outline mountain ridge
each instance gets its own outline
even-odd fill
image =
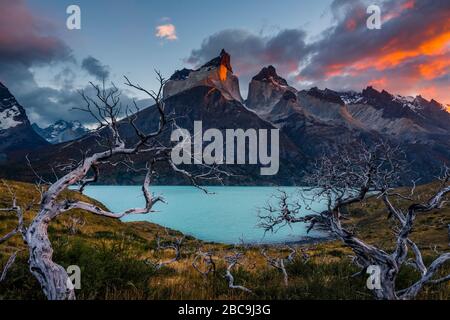
[[[324,154],[337,152],[344,146],[356,146],[361,142],[368,144],[383,140],[393,144],[400,144],[405,151],[413,170],[424,182],[429,181],[437,174],[442,164],[450,162],[450,124],[450,117],[438,102],[420,97],[410,98],[391,94],[386,91],[378,91],[370,86],[360,92],[340,92],[329,89],[322,90],[315,87],[308,90],[298,90],[290,86],[287,81],[277,74],[274,66],[265,67],[254,77],[249,85],[249,98],[244,102],[239,91],[239,79],[232,73],[231,56],[223,49],[219,55],[195,70],[185,68],[177,71],[171,76],[164,89],[164,98],[166,102],[166,112],[178,115],[177,125],[192,132],[194,121],[203,121],[205,130],[209,128],[228,129],[262,129],[278,128],[281,133],[281,173],[269,179],[258,176],[257,167],[232,167],[239,178],[226,180],[225,184],[265,185],[270,184],[287,185],[298,184],[315,160]],[[95,138],[90,134],[82,139],[56,146],[48,146],[31,155],[33,161],[44,174],[53,175],[48,165],[79,157],[80,150],[96,150]],[[141,177],[117,169],[106,171],[103,182],[124,184],[137,183]],[[137,123],[145,132],[155,130],[157,123],[148,120],[158,117],[155,108],[150,107],[139,112]],[[168,169],[163,167],[157,184],[179,184],[183,182],[169,173]],[[22,154],[18,153],[11,160],[18,169],[14,171],[19,178],[30,179],[20,168]],[[121,124],[121,131],[132,140],[133,131],[124,119]],[[139,156],[138,163],[144,163],[145,159]],[[8,167],[3,167],[0,171],[8,173]],[[164,136],[166,142],[170,137]]]
[[[70,141],[75,140],[82,137],[87,134],[90,130],[85,127],[78,121],[71,121],[59,120],[45,128],[40,127],[35,123],[32,125],[33,129],[43,138],[47,141],[52,144],[56,144]]]

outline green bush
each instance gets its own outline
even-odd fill
[[[64,244],[60,247],[58,241],[55,250],[54,261],[63,266],[76,265],[80,267],[81,271],[81,290],[77,291],[77,297],[83,299],[95,299],[118,298],[124,299],[137,297],[144,298],[149,295],[149,281],[152,275],[154,275],[154,270],[137,256],[133,252],[129,244],[123,242],[118,244],[109,245],[105,244],[97,245],[92,246],[83,241],[75,241],[70,244]]]

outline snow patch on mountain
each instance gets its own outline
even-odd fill
[[[403,105],[402,106],[402,107],[411,109],[412,111],[417,113],[418,111],[423,109],[421,105],[418,102],[415,97],[410,96],[406,96],[396,95],[393,97],[393,101],[395,101]]]
[[[60,120],[53,124],[43,129],[39,127],[35,124],[33,124],[33,128],[38,134],[49,142],[53,144],[61,143],[74,140],[79,138],[83,136],[90,131],[85,127],[78,121],[71,121],[71,122]]]
[[[365,102],[364,96],[360,93],[358,92],[350,91],[348,92],[344,92],[340,94],[340,97],[343,102],[347,105],[363,103]]]
[[[15,117],[19,117],[21,114],[19,109],[17,105],[13,105],[13,106],[0,112],[0,130],[6,130],[17,126],[21,124],[23,123],[14,119]]]

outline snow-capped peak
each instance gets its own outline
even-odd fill
[[[344,92],[340,94],[340,97],[343,102],[347,105],[362,103],[364,103],[364,97],[361,93],[353,91],[347,91],[349,92]]]
[[[417,102],[416,98],[411,96],[406,96],[396,95],[393,97],[393,101],[395,101],[401,104],[404,108],[406,107],[410,109],[414,112],[416,112],[422,109],[421,105],[418,103]]]
[[[85,135],[89,130],[82,125],[79,121],[72,121],[58,120],[58,121],[44,129],[40,128],[35,124],[32,125],[36,132],[49,142],[54,144],[56,143],[60,143],[77,139]]]

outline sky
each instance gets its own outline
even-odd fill
[[[193,0],[132,0],[124,1],[102,0],[0,0],[0,81],[6,85],[26,109],[30,120],[44,126],[60,119],[89,121],[86,115],[75,112],[71,109],[82,104],[77,90],[88,89],[88,81],[100,82],[103,78],[123,88],[124,104],[144,97],[123,87],[123,75],[149,89],[156,88],[154,69],[159,70],[167,77],[183,67],[194,68],[217,56],[223,47],[230,53],[235,74],[239,76],[241,90],[245,98],[249,81],[262,67],[272,64],[292,86],[302,89],[314,86],[339,90],[360,90],[370,85],[397,94],[414,96],[419,94],[428,99],[434,99],[446,105],[450,103],[450,0],[231,0],[227,1]],[[65,24],[68,17],[66,10],[69,5],[78,5],[81,10],[81,30],[69,30]],[[371,4],[377,4],[381,11],[381,29],[369,30],[366,23],[369,15],[366,8]]]

